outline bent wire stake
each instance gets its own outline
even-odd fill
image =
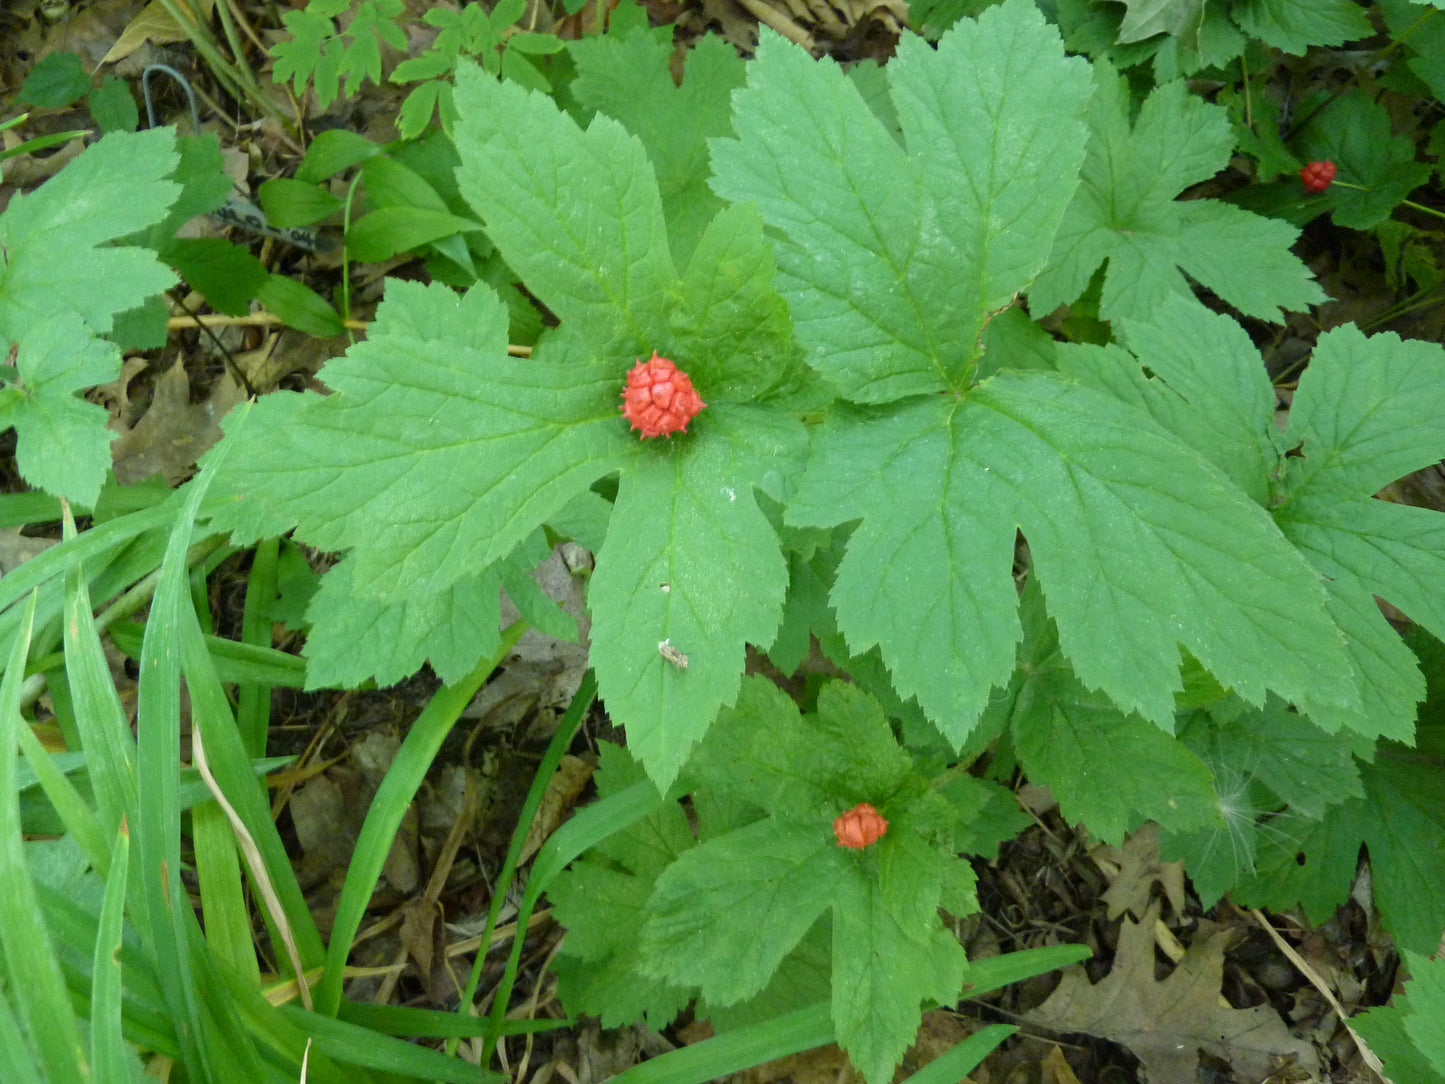
[[[222,206],[208,216],[228,225],[235,226],[247,232],[261,236],[272,237],[310,252],[317,251],[317,238],[314,230],[298,227],[286,228],[273,226],[266,219],[264,212],[233,188],[233,192]],[[188,103],[193,133],[200,134],[200,124],[195,94],[188,80],[178,71],[169,65],[157,63],[148,65],[143,69],[141,81],[148,127],[155,127],[157,122],[150,84],[152,73],[159,72],[170,77],[184,92]]]

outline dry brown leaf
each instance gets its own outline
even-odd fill
[[[1268,1005],[1244,1009],[1231,1008],[1221,997],[1223,956],[1234,932],[1223,928],[1201,932],[1172,973],[1161,981],[1155,979],[1154,931],[1159,905],[1153,902],[1137,924],[1125,918],[1112,971],[1101,982],[1091,985],[1081,965],[1066,970],[1056,991],[1025,1020],[1061,1032],[1082,1032],[1123,1044],[1139,1058],[1152,1084],[1195,1080],[1200,1050],[1232,1063],[1238,1080],[1263,1080],[1285,1059],[1312,1073],[1319,1071],[1315,1047],[1291,1035],[1283,1019]]]
[[[1040,1063],[1043,1084],[1081,1084],[1077,1076],[1069,1065],[1060,1047],[1055,1046],[1050,1048],[1048,1052]]]
[[[206,403],[190,403],[190,382],[182,360],[178,357],[170,369],[157,380],[151,405],[135,425],[122,433],[112,446],[115,474],[122,485],[138,482],[160,472],[172,486],[184,479],[200,456],[221,438],[219,420],[241,396],[228,381],[218,382],[214,394]]]
[[[1149,821],[1127,837],[1121,849],[1103,845],[1093,856],[1117,864],[1117,872],[1110,877],[1111,883],[1102,896],[1108,907],[1108,917],[1113,921],[1126,911],[1136,916],[1143,914],[1149,903],[1153,884],[1160,883],[1175,915],[1182,914],[1186,903],[1183,862],[1163,863],[1161,859],[1157,824]]]
[[[101,60],[102,64],[113,63],[128,57],[147,42],[159,45],[188,40],[188,35],[177,23],[159,0],[153,0],[136,17],[131,20]],[[194,13],[198,6],[200,13],[199,23],[208,26],[215,0],[200,0],[195,8],[188,0],[175,0],[183,10]]]
[[[556,771],[547,785],[536,815],[529,827],[519,861],[524,862],[530,859],[570,813],[578,797],[591,778],[593,766],[582,758],[568,754],[564,755]]]

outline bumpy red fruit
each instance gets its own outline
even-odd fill
[[[688,375],[677,368],[673,361],[661,356],[654,350],[651,358],[646,361],[639,360],[628,373],[626,385],[622,393],[622,412],[633,428],[639,431],[642,439],[686,431],[687,424],[707,405],[701,400]]]
[[[1300,178],[1305,191],[1311,193],[1319,193],[1325,191],[1330,185],[1336,175],[1336,164],[1329,160],[1311,161],[1300,170]]]
[[[875,842],[886,833],[888,823],[870,803],[860,803],[834,820],[833,829],[839,846],[847,848],[858,849],[864,848]]]

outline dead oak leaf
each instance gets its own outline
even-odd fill
[[[1157,901],[1149,906],[1137,924],[1125,918],[1112,971],[1102,981],[1091,985],[1082,967],[1068,969],[1054,994],[1026,1018],[1031,1023],[1062,1032],[1086,1033],[1122,1044],[1139,1058],[1152,1084],[1195,1080],[1200,1050],[1231,1063],[1239,1080],[1263,1080],[1283,1059],[1315,1074],[1319,1061],[1312,1045],[1291,1035],[1284,1021],[1269,1005],[1235,1010],[1221,996],[1223,958],[1233,933],[1225,928],[1201,933],[1172,972],[1164,980],[1156,980],[1153,932],[1158,913]]]

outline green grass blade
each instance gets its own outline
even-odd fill
[[[69,832],[87,855],[91,863],[103,877],[109,872],[111,857],[110,843],[100,821],[72,781],[60,769],[27,725],[22,722],[18,734],[21,750],[27,764],[35,773],[46,796]]]
[[[101,825],[109,835],[117,830],[123,818],[134,818],[137,800],[135,740],[113,682],[92,613],[91,600],[83,564],[77,560],[68,573],[64,613],[65,672],[74,709],[75,723],[86,759]]]
[[[63,974],[43,921],[26,858],[20,822],[16,753],[19,728],[26,726],[19,713],[19,697],[36,603],[33,596],[19,627],[0,686],[0,883],[5,886],[0,895],[0,930],[4,930],[3,951],[9,986],[48,1082],[59,1084],[86,1080],[85,1050],[77,1020],[66,990]]]
[[[343,999],[337,1018],[379,1033],[400,1037],[419,1038],[471,1038],[485,1035],[491,1023],[485,1018],[452,1012],[393,1005],[376,1005]],[[527,1034],[574,1026],[575,1021],[568,1019],[543,1019],[539,1020],[506,1020],[507,1034]]]
[[[181,654],[187,615],[193,625],[196,619],[190,596],[187,558],[194,524],[206,490],[226,451],[223,443],[206,468],[188,484],[170,530],[143,643],[138,688],[138,725],[137,776],[140,799],[132,831],[140,857],[140,872],[154,964],[172,1016],[187,1073],[195,1081],[218,1079],[192,966],[190,936],[196,922],[183,886],[180,845],[181,827],[179,795]],[[244,1073],[245,1064],[230,1064],[227,1070]],[[156,515],[168,506],[138,515]],[[233,424],[244,423],[244,409]]]
[[[0,1058],[15,1084],[45,1084],[35,1064],[33,1053],[23,1037],[8,996],[5,991],[0,991]]]
[[[265,684],[300,688],[305,684],[306,667],[303,659],[267,646],[240,643],[217,636],[206,635],[206,642],[221,680],[227,682]],[[130,622],[117,622],[110,631],[117,648],[132,658],[138,657],[142,640],[143,626]]]
[[[279,539],[272,537],[261,541],[255,546],[244,605],[241,643],[246,646],[270,651],[272,646],[272,603],[276,597],[279,554]],[[265,756],[270,713],[271,683],[260,677],[243,680],[237,691],[237,723],[247,750],[252,757]],[[304,667],[301,680],[304,685]]]
[[[413,723],[375,795],[358,838],[338,903],[323,976],[316,992],[315,1012],[333,1017],[339,1009],[346,961],[394,838],[405,813],[447,734],[480,686],[507,655],[527,626],[520,620],[508,627],[496,652],[484,659],[459,683],[441,688]]]
[[[821,1003],[675,1050],[636,1066],[612,1078],[611,1084],[696,1084],[831,1042],[834,1038],[830,1004]]]
[[[1089,958],[1093,954],[1086,945],[1058,945],[1023,950],[977,961],[970,961],[965,976],[964,996],[968,998],[977,997],[1009,985]]]
[[[130,1077],[137,1064],[123,1037],[121,951],[129,858],[129,833],[127,824],[122,823],[116,835],[100,918],[93,959],[90,1016],[91,1066],[98,1081],[123,1081]]]
[[[401,1074],[419,1081],[438,1081],[457,1084],[495,1084],[506,1079],[498,1074],[481,1069],[466,1061],[330,1017],[313,1014],[292,1004],[280,1008],[283,1014],[313,1038],[318,1049],[339,1061],[384,1072]]]
[[[905,1084],[959,1084],[994,1048],[1019,1029],[1010,1025],[989,1025],[970,1036],[908,1078]]]
[[[572,740],[596,697],[597,685],[594,673],[589,669],[584,676],[537,769],[522,808],[502,866],[497,876],[491,902],[469,978],[460,998],[458,1014],[465,1016],[472,1005],[493,932],[508,894],[507,890],[515,875],[526,839],[546,791]],[[510,982],[504,977],[504,986],[498,992],[494,1003],[502,1006],[503,1013],[492,1012],[493,1033],[489,1034],[484,1047],[483,1060],[485,1065],[499,1035],[498,1028],[510,998]],[[518,915],[518,931],[524,931],[530,915]],[[454,1053],[457,1045],[451,1042],[447,1052]],[[519,935],[513,943],[518,944],[525,939]]]
[[[321,939],[271,814],[263,782],[257,779],[193,609],[183,614],[181,631],[183,667],[202,744],[215,784],[235,813],[241,827],[230,825],[225,832],[241,840],[243,847],[254,846],[255,856],[250,872],[276,945],[288,944],[288,960],[294,953],[302,972],[320,965],[324,957]],[[221,895],[212,900],[212,906],[240,907],[243,901],[237,896]],[[250,952],[249,947],[237,946],[238,951]]]
[[[243,975],[256,986],[260,986],[260,972],[251,934],[251,927],[234,835],[225,814],[217,802],[208,800],[192,810],[192,836],[198,888],[204,923],[206,941],[219,963]]]

